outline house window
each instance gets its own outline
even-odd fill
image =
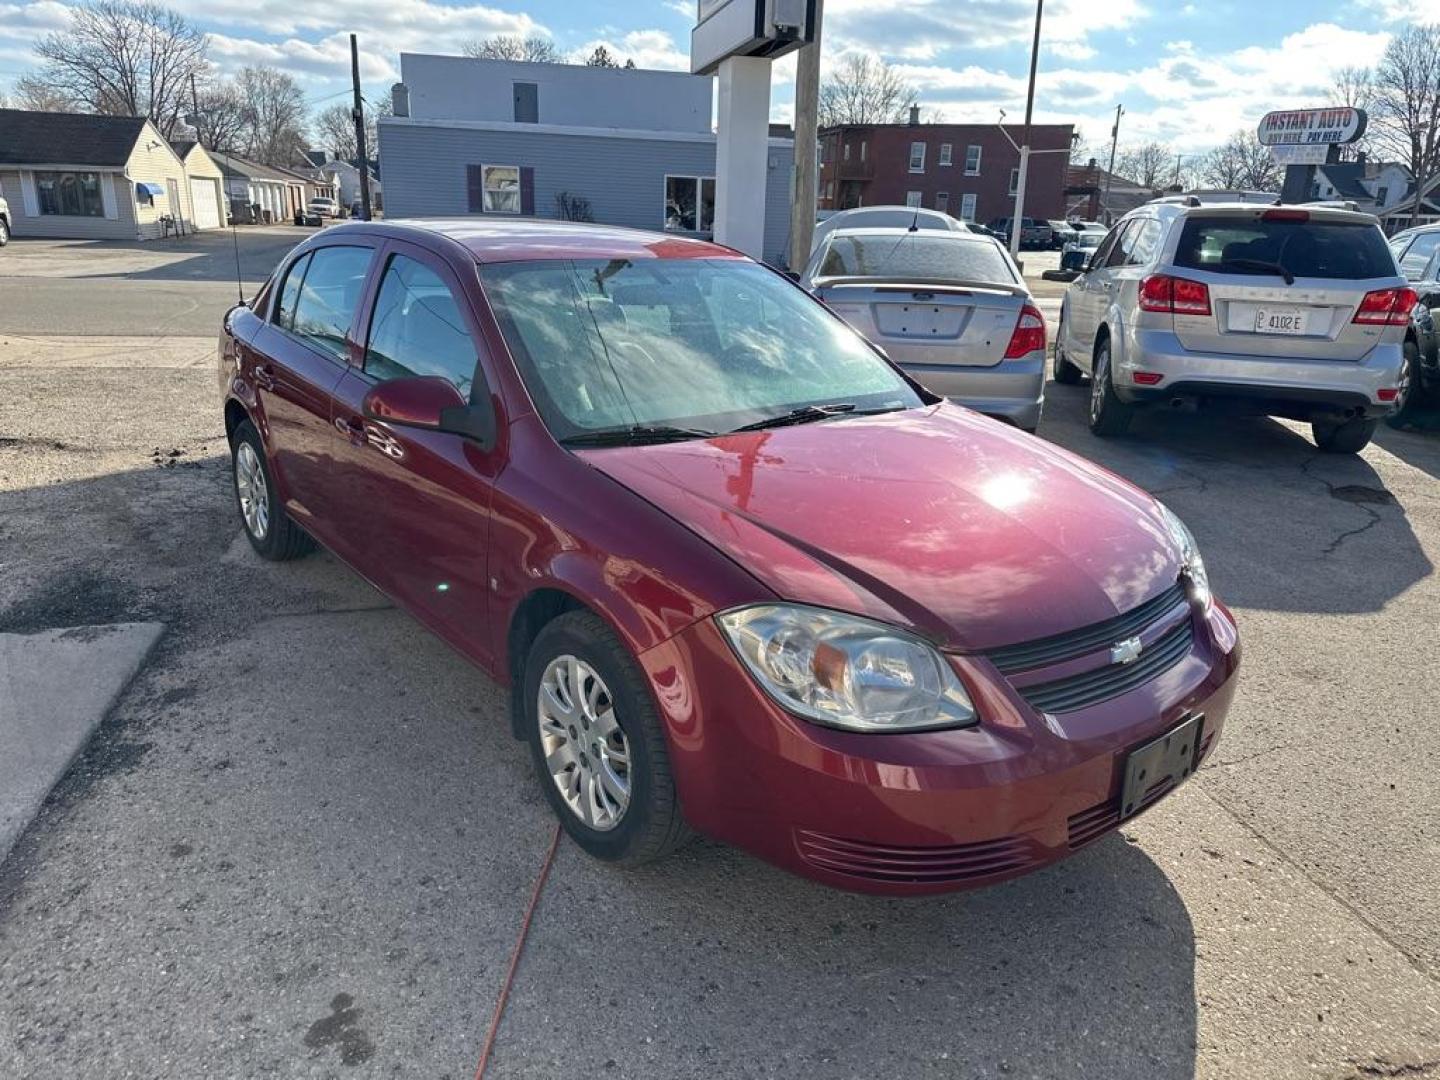
[[[918,208],[922,206],[922,191],[907,191],[906,198],[906,206],[911,207]]]
[[[860,161],[862,162],[866,161],[867,151],[867,141],[860,141]]]
[[[909,169],[910,173],[924,173],[926,144],[922,142],[912,142],[910,148]]]
[[[962,195],[961,206],[961,219],[967,221],[976,221],[976,209],[977,195],[974,193],[967,193]]]
[[[1019,168],[1012,168],[1010,174],[1008,194],[1013,195],[1018,194],[1019,184]]]
[[[103,217],[104,213],[99,174],[92,172],[36,172],[35,179],[41,215]]]
[[[949,196],[948,192],[940,192],[936,194],[935,208],[942,212],[947,212]]]
[[[849,161],[851,156],[851,146],[849,143],[845,143],[843,149],[843,158],[845,161]]]
[[[489,213],[506,213],[521,214],[520,171],[518,166],[500,165],[482,165],[483,211]]]
[[[1382,207],[1386,205],[1388,196],[1388,186],[1381,186],[1376,190],[1375,200],[1378,205]]]
[[[715,193],[715,181],[713,177],[667,176],[665,182],[664,228],[668,231],[691,232],[710,232],[713,228]]]
[[[939,150],[938,164],[941,166],[952,166],[952,144],[946,143],[941,143]]]
[[[980,175],[982,146],[970,145],[966,147],[965,174],[971,176]]]

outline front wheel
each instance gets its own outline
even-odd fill
[[[641,672],[628,652],[602,619],[589,611],[572,611],[558,617],[541,630],[529,652],[518,692],[524,695],[525,725],[538,778],[548,801],[569,835],[589,854],[602,860],[631,865],[654,860],[682,846],[692,836],[682,817],[660,720]]]
[[[1370,443],[1377,426],[1377,420],[1356,417],[1345,421],[1319,420],[1312,422],[1312,434],[1319,449],[1323,452],[1353,454],[1360,452]]]
[[[1102,437],[1123,435],[1129,428],[1136,406],[1121,401],[1116,394],[1113,386],[1110,341],[1106,338],[1096,344],[1089,409],[1089,425],[1093,433]]]

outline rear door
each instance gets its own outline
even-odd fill
[[[1214,209],[1188,215],[1177,232],[1176,248],[1171,258],[1175,275],[1207,284],[1212,312],[1207,315],[1175,315],[1175,334],[1186,350],[1273,358],[1360,361],[1381,341],[1386,328],[1352,322],[1366,293],[1404,285],[1378,226],[1363,219],[1295,209]]]
[[[1090,355],[1096,340],[1100,321],[1107,307],[1114,287],[1112,267],[1116,261],[1123,261],[1122,239],[1132,223],[1127,221],[1115,226],[1090,261],[1090,266],[1069,292],[1069,337],[1076,347],[1074,353],[1088,369]]]

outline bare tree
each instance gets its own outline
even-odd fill
[[[1116,173],[1145,188],[1157,189],[1165,187],[1174,182],[1176,155],[1169,145],[1155,141],[1121,148],[1117,156]]]
[[[93,0],[73,10],[69,29],[44,36],[34,47],[43,65],[33,77],[37,85],[85,110],[106,115],[148,116],[167,137],[173,132],[188,104],[190,77],[205,74],[207,37],[181,14],[155,3],[132,0]]]
[[[818,101],[819,123],[822,128],[845,124],[869,124],[901,122],[916,98],[916,92],[892,67],[866,54],[851,53],[845,55],[834,69],[821,82]]]
[[[1394,36],[1373,73],[1370,136],[1375,148],[1404,162],[1416,178],[1419,192],[1440,170],[1440,24],[1410,26]],[[1418,217],[1420,198],[1417,193],[1412,218]]]
[[[1213,187],[1232,190],[1239,189],[1278,192],[1284,172],[1275,162],[1268,148],[1260,144],[1254,133],[1245,129],[1237,131],[1223,144],[1211,150],[1195,169],[1200,182]]]
[[[243,153],[246,149],[247,121],[246,104],[233,82],[224,81],[207,84],[199,92],[196,100],[186,114],[195,130],[198,141],[208,149],[229,153]]]
[[[351,107],[344,104],[335,104],[317,113],[311,120],[311,146],[325,150],[337,158],[354,163],[358,157],[354,120]],[[365,108],[366,152],[373,158],[378,150],[378,118],[393,114],[393,104],[389,98],[383,98],[378,106]]]
[[[245,125],[244,129],[245,155],[263,164],[288,165],[295,163],[305,146],[304,127],[306,112],[303,92],[294,77],[271,67],[245,67],[236,79],[237,91],[243,101]]]
[[[69,112],[80,111],[81,107],[73,98],[36,76],[26,75],[17,79],[13,87],[13,107],[26,110],[48,112]]]
[[[551,63],[564,63],[564,56],[549,38],[536,34],[524,38],[514,35],[498,35],[466,43],[462,47],[463,55],[475,58]]]
[[[1370,69],[1347,65],[1336,72],[1329,103],[1334,106],[1363,110],[1368,113],[1373,109],[1374,87],[1374,73]],[[1360,153],[1372,151],[1371,138],[1368,132],[1365,136],[1353,143],[1342,145],[1338,148],[1341,160],[1355,160]]]

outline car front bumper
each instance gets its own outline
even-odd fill
[[[1032,871],[1065,857],[1117,826],[1126,754],[1199,712],[1205,717],[1196,762],[1214,752],[1235,687],[1240,651],[1234,621],[1218,602],[1207,613],[1191,612],[1196,630],[1192,651],[1175,666],[1122,696],[1061,716],[1038,716],[982,656],[951,657],[981,716],[979,725],[962,730],[890,735],[849,733],[813,725],[783,710],[759,689],[710,618],[702,621],[641,657],[667,730],[669,751],[684,814],[692,827],[802,876],[848,890],[887,894],[925,894],[977,887]]]
[[[988,367],[969,367],[954,365],[916,363],[907,361],[901,364],[904,371],[931,391],[984,414],[1003,419],[1025,430],[1034,430],[1038,425],[1042,414],[1045,379],[1045,354],[1038,351],[1016,360],[1005,360]]]

